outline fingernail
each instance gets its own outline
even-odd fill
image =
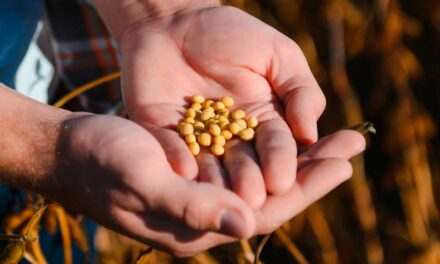
[[[233,210],[227,210],[221,215],[220,222],[220,229],[219,231],[224,234],[239,238],[245,238],[246,234],[246,228],[245,221],[242,216],[242,215],[237,212]]]

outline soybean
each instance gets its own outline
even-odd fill
[[[185,118],[177,125],[177,131],[183,136],[190,151],[193,155],[197,155],[201,152],[201,147],[210,147],[211,153],[217,156],[223,155],[225,151],[224,147],[228,141],[234,138],[235,136],[245,141],[251,141],[255,136],[255,130],[258,125],[258,120],[254,117],[249,117],[241,108],[231,112],[229,108],[235,105],[234,99],[227,96],[222,97],[219,101],[207,100],[201,95],[195,95],[191,97],[191,106],[185,112]]]

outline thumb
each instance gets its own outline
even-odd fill
[[[254,213],[246,203],[231,191],[211,184],[192,181],[183,178],[173,174],[168,180],[165,188],[170,191],[157,192],[154,204],[154,211],[159,213],[181,221],[191,228],[200,231],[212,231],[226,235],[242,239],[249,238],[254,234],[256,226]]]

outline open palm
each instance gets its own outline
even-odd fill
[[[137,23],[127,30],[121,40],[124,97],[129,116],[144,127],[152,126],[172,128],[166,132],[162,131],[154,135],[161,143],[174,170],[185,177],[229,186],[254,208],[261,207],[266,199],[266,194],[284,194],[295,184],[297,144],[308,145],[317,140],[316,122],[325,107],[325,100],[313,76],[301,51],[293,41],[255,18],[233,7],[213,7],[183,13],[172,18]],[[250,143],[231,141],[226,145],[226,153],[222,161],[207,152],[201,154],[194,160],[184,142],[177,133],[171,130],[183,116],[184,109],[193,94],[215,99],[227,95],[233,97],[237,108],[242,108],[250,115],[258,118],[260,125],[257,130],[255,147]]]

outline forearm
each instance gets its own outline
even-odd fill
[[[0,85],[0,182],[13,186],[23,188],[37,192],[43,192],[51,180],[51,175],[56,171],[57,149],[60,126],[62,122],[69,113],[68,111],[54,108],[37,102],[23,96],[1,84]]]
[[[172,16],[174,14],[195,9],[219,5],[221,4],[221,0],[115,0],[93,0],[97,9],[104,21],[116,40],[119,41],[125,28],[142,20],[152,20],[164,17]]]

